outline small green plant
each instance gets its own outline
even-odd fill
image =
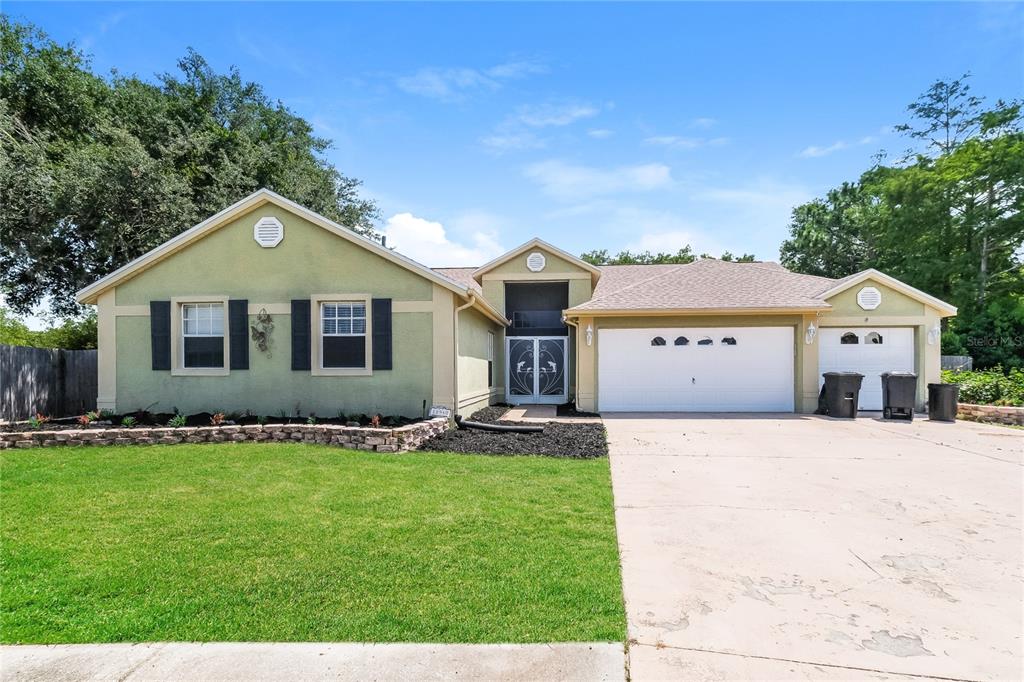
[[[306,420],[306,424],[310,425],[314,425],[317,423],[317,419],[315,415],[316,414],[311,414]]]
[[[107,420],[114,416],[114,411],[107,409],[100,409],[97,414],[97,419],[103,420]]]
[[[129,415],[124,417],[121,421],[121,426],[124,427],[129,428],[133,427],[137,425],[138,421],[134,416]]]
[[[184,415],[176,414],[168,421],[167,426],[173,428],[178,428],[186,426],[186,419]]]
[[[83,426],[87,426],[98,419],[98,412],[90,411],[80,416],[77,419],[78,423]]]
[[[50,417],[42,414],[43,413],[37,413],[28,419],[28,423],[31,429],[40,430],[46,423],[50,421]]]
[[[256,417],[256,420],[257,424],[261,425],[261,426],[266,424],[268,420],[269,419],[265,416],[260,415]]]
[[[942,377],[944,383],[954,383],[960,385],[959,401],[966,403],[1011,406],[1024,406],[1024,371],[1018,368],[1012,368],[1005,375],[1001,367],[997,366],[989,369],[957,372],[943,370]]]

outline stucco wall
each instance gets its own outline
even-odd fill
[[[100,355],[112,353],[104,343],[114,336],[113,364],[116,390],[115,410],[124,411],[147,407],[161,412],[176,408],[183,412],[250,410],[268,415],[302,413],[326,416],[357,412],[420,416],[424,406],[438,401],[434,372],[435,359],[452,355],[452,345],[435,354],[433,349],[438,330],[451,326],[452,295],[424,278],[269,203],[253,210],[122,284],[100,302],[100,320],[113,319],[112,332],[100,336]],[[219,295],[249,300],[251,324],[258,309],[266,308],[273,318],[270,355],[261,352],[250,342],[250,369],[232,371],[226,376],[171,376],[171,372],[151,370],[148,302],[183,296]],[[290,300],[318,294],[367,294],[393,300],[393,370],[375,370],[370,376],[332,377],[291,370]],[[254,221],[270,214],[285,224],[285,239],[275,248],[263,249],[251,237]],[[110,299],[116,303],[111,316]]]
[[[500,387],[497,361],[494,368],[495,374],[494,387],[488,387],[487,335],[489,331],[495,333],[495,359],[502,353],[497,325],[475,310],[460,310],[458,324],[459,332],[458,353],[459,413],[467,416],[493,402],[492,397]]]
[[[481,285],[485,298],[500,311],[505,312],[505,284],[511,282],[567,281],[568,285],[568,307],[576,306],[590,299],[593,291],[592,273],[586,269],[541,246],[536,246],[483,274]],[[496,400],[505,400],[505,340],[504,332],[500,333],[496,361],[496,386],[501,389],[496,392]],[[570,325],[569,332],[569,396],[576,396],[576,332]],[[546,266],[540,273],[533,273],[526,265],[526,258],[535,251],[545,254]]]
[[[927,384],[941,382],[941,345],[937,340],[932,345],[928,343],[929,331],[940,323],[942,316],[938,310],[874,279],[868,279],[828,299],[833,309],[818,316],[818,326],[823,327],[863,328],[868,327],[910,327],[914,329],[915,363],[915,372],[918,376],[917,395],[917,410],[924,410],[927,397]],[[872,286],[879,290],[881,297],[881,304],[875,310],[863,310],[856,301],[857,293],[866,286]]]

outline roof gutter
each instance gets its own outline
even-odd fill
[[[779,307],[761,308],[696,308],[662,309],[569,309],[563,312],[566,317],[578,318],[583,317],[634,316],[684,316],[707,315],[742,315],[753,314],[780,315],[824,312],[832,309],[831,305],[825,304],[821,306],[801,306],[790,308]]]

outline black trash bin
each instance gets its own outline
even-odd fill
[[[859,392],[864,375],[854,372],[827,372],[823,374],[824,380],[824,390],[826,407],[828,416],[842,418],[855,418],[857,414]]]
[[[894,371],[881,374],[883,401],[883,418],[890,419],[896,417],[903,418],[913,421],[916,398],[917,375],[911,372]]]
[[[928,412],[930,420],[945,421],[950,422],[955,421],[958,409],[959,384],[943,384],[929,383],[928,388]]]

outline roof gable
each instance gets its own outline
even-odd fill
[[[275,205],[300,217],[346,240],[364,248],[421,276],[461,295],[466,295],[468,291],[466,287],[414,261],[267,189],[261,189],[183,232],[76,293],[76,299],[81,303],[95,303],[100,293],[129,279],[152,265],[173,255],[243,215],[268,203]]]
[[[474,279],[479,282],[485,274],[494,270],[531,250],[545,251],[568,263],[572,267],[591,274],[592,281],[596,282],[601,275],[601,271],[595,266],[538,238],[534,238],[478,268],[472,274]]]
[[[872,280],[891,288],[912,299],[937,310],[945,316],[952,316],[957,314],[957,308],[954,306],[909,285],[893,277],[872,268],[849,276],[834,282],[832,286],[819,293],[820,298],[827,300],[864,282]]]

